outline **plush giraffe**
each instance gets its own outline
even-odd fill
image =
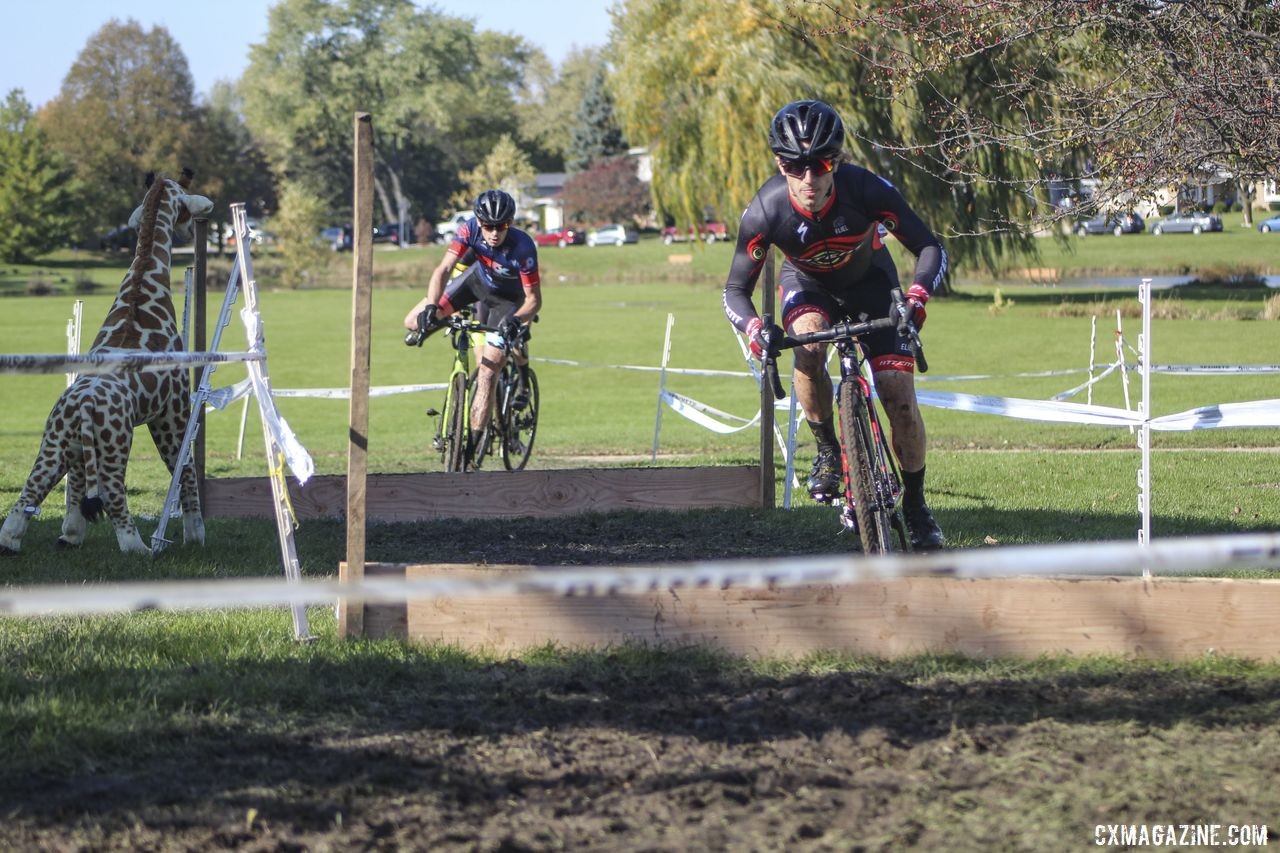
[[[125,487],[125,471],[136,425],[147,424],[157,448],[172,474],[189,419],[190,394],[188,372],[180,367],[156,370],[80,376],[59,398],[48,417],[37,458],[18,502],[0,527],[0,552],[18,553],[31,516],[65,474],[68,479],[68,508],[58,545],[77,546],[83,544],[88,520],[95,520],[105,508],[123,552],[150,553],[129,512]],[[170,255],[174,233],[189,240],[192,217],[208,212],[214,204],[206,197],[188,194],[191,172],[185,169],[181,180],[147,175],[148,192],[128,223],[139,233],[135,257],[89,353],[125,351],[182,351],[183,345],[171,296]],[[204,542],[204,529],[194,468],[188,464],[181,475],[180,488],[185,543]]]

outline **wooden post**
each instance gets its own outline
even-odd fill
[[[761,408],[760,427],[760,506],[764,509],[773,509],[775,505],[774,436],[775,412],[773,390],[771,384],[762,372],[760,403]],[[762,276],[763,288],[761,307],[761,315],[772,315],[775,309],[774,302],[775,280],[773,254],[771,249],[766,257]],[[773,318],[773,322],[777,322],[777,318]]]
[[[185,295],[192,308],[192,338],[189,351],[204,352],[207,346],[206,322],[207,278],[207,244],[208,218],[195,218],[194,223],[194,259],[193,292]],[[205,473],[206,455],[205,432],[205,407],[201,406],[195,414],[198,424],[192,449],[192,458],[196,473],[198,489],[202,505],[205,497]],[[204,367],[197,367],[192,372],[191,392],[196,392],[196,382],[204,371]]]
[[[347,522],[347,544],[346,561],[340,568],[340,582],[359,582],[364,576],[366,534],[366,488],[368,441],[368,402],[370,379],[371,298],[372,284],[373,141],[371,115],[361,112],[354,115],[353,280],[353,289],[349,431],[346,508]],[[349,604],[345,599],[340,601],[338,612],[338,635],[345,638],[364,636],[364,603],[359,601]]]

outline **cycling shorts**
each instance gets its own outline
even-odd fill
[[[447,314],[474,305],[473,314],[479,322],[492,326],[499,326],[514,314],[520,303],[490,289],[479,272],[478,265],[473,265],[448,282],[440,302]]]
[[[789,331],[799,317],[812,313],[820,313],[829,325],[845,321],[860,321],[888,317],[892,305],[891,290],[899,286],[894,268],[887,269],[873,262],[863,277],[853,285],[841,291],[833,291],[788,262],[783,262],[779,276],[781,312],[784,327]],[[914,371],[914,359],[909,340],[890,327],[859,338],[875,370]]]

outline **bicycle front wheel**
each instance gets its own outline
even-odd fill
[[[845,489],[846,500],[852,500],[863,552],[868,555],[890,553],[895,549],[894,524],[895,507],[893,496],[879,466],[866,400],[856,379],[846,379],[839,386],[838,403],[844,459]]]
[[[461,472],[465,470],[468,425],[467,398],[467,377],[461,373],[453,375],[447,394],[444,416],[447,425],[444,443],[444,456],[445,470],[449,472]]]
[[[517,407],[514,400],[509,399],[502,405],[503,427],[501,431],[502,456],[505,467],[510,471],[516,471],[524,468],[531,454],[536,434],[539,405],[539,391],[535,372],[531,366],[525,366],[527,401],[522,407]],[[504,393],[514,396],[516,392],[516,386],[513,382]]]

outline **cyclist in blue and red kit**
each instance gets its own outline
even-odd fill
[[[747,335],[754,355],[762,358],[765,336],[751,297],[771,245],[785,256],[779,276],[780,316],[787,330],[794,333],[816,332],[846,319],[887,317],[891,312],[890,291],[899,284],[895,266],[881,238],[881,226],[917,257],[907,296],[917,328],[925,323],[925,305],[947,271],[947,255],[941,244],[889,181],[860,166],[840,162],[845,132],[839,115],[824,102],[806,100],[790,103],[777,112],[771,124],[769,143],[779,172],[762,186],[742,216],[736,249],[724,291],[724,308],[732,324]],[[903,471],[905,514],[914,549],[927,550],[942,547],[944,536],[926,503],[924,491],[926,436],[915,395],[914,359],[907,341],[891,328],[864,338],[875,376],[875,385],[891,425],[893,447]],[[814,344],[795,349],[795,393],[817,442],[817,456],[806,486],[815,499],[828,500],[839,491],[840,452],[834,426],[832,385],[826,367],[826,345]]]
[[[432,273],[425,298],[418,302],[403,319],[406,329],[423,331],[422,339],[439,327],[439,320],[467,306],[475,305],[476,320],[500,329],[500,334],[489,334],[479,360],[478,377],[470,418],[473,436],[479,436],[488,421],[496,378],[504,364],[507,350],[517,341],[528,339],[528,327],[542,307],[536,244],[524,231],[511,227],[516,211],[514,199],[502,190],[487,190],[478,196],[473,208],[475,216],[459,226],[439,266]],[[518,407],[527,399],[524,365],[520,365],[521,381],[513,404]],[[467,268],[450,281],[449,276],[456,266]]]

